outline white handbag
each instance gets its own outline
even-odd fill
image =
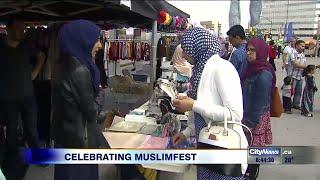
[[[224,121],[222,122],[213,122],[213,120],[210,120],[207,127],[205,127],[201,130],[199,134],[199,138],[198,142],[223,148],[230,149],[239,149],[242,147],[241,144],[241,138],[240,133],[233,129],[235,125],[241,126],[247,129],[251,136],[251,142],[249,145],[253,144],[252,143],[252,134],[249,128],[246,126],[242,124],[237,122],[233,119],[232,114],[229,108],[225,107],[227,108],[224,111]],[[231,117],[231,121],[227,121],[227,114],[229,110],[229,112]],[[232,126],[230,129],[227,124],[231,124]],[[222,126],[218,124],[223,124],[223,126]]]

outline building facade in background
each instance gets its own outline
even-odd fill
[[[319,17],[320,13],[320,0],[307,1],[287,0],[280,1],[272,0],[263,0],[262,7],[261,19],[260,24],[262,29],[264,29],[265,33],[270,33],[271,29],[272,38],[275,39],[283,38],[284,32],[284,28],[286,23],[292,22],[293,26],[293,34],[297,37],[301,39],[305,39],[312,38],[316,33],[317,35]]]
[[[200,23],[204,28],[212,30],[216,32],[220,35],[221,29],[221,23],[220,25],[219,21],[201,21]]]

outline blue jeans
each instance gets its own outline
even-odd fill
[[[293,79],[293,87],[294,91],[293,104],[294,107],[300,107],[301,102],[302,90],[302,80]]]

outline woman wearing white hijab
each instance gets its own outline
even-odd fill
[[[189,63],[188,63],[186,59],[182,57],[182,51],[181,44],[177,46],[173,55],[172,60],[174,69],[181,75],[190,78],[192,74],[192,65]]]

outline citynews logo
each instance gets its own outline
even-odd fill
[[[281,153],[281,152],[280,148],[250,148],[249,151],[249,155],[261,156],[270,155],[280,155]]]

